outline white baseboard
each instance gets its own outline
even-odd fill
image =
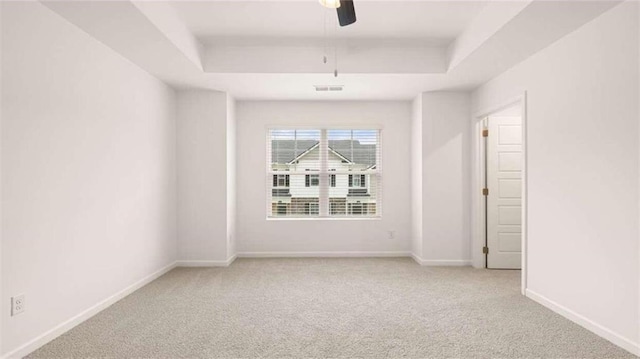
[[[2,358],[6,359],[21,358],[31,353],[41,347],[90,318],[137,290],[168,272],[177,266],[175,262],[143,278],[115,294],[105,299],[55,327],[41,335],[17,348],[12,350],[5,354]]]
[[[411,252],[397,251],[345,251],[343,252],[239,252],[237,257],[244,258],[341,258],[364,257],[409,257]]]
[[[421,265],[426,266],[470,266],[472,265],[472,261],[470,260],[423,260]]]
[[[423,260],[422,259],[422,258],[417,255],[413,253],[411,253],[411,256],[412,258],[417,264],[422,265]]]
[[[618,346],[636,355],[640,356],[640,343],[636,343],[589,319],[529,289],[525,289],[525,296],[566,318]]]
[[[412,253],[411,256],[419,265],[424,266],[472,266],[472,260],[427,260],[423,259],[415,254]]]
[[[227,267],[233,263],[238,256],[234,255],[225,260],[181,260],[176,262],[176,267]]]

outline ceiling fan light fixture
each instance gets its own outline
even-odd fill
[[[329,8],[336,9],[340,7],[340,0],[319,0],[319,3],[323,6]]]

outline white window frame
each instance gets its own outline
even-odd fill
[[[383,183],[382,167],[383,133],[382,126],[369,126],[355,127],[333,126],[268,126],[266,129],[266,134],[267,144],[271,140],[270,133],[272,130],[291,129],[310,129],[319,130],[321,134],[319,145],[320,167],[320,171],[315,172],[314,175],[319,175],[319,215],[313,216],[284,216],[280,217],[271,215],[272,206],[271,197],[271,188],[267,188],[267,206],[266,220],[282,220],[378,220],[382,219],[383,211],[382,201]],[[378,131],[378,149],[376,153],[376,165],[374,170],[370,170],[365,174],[378,177],[378,190],[376,198],[376,215],[370,215],[330,215],[329,195],[330,185],[330,175],[359,175],[364,173],[356,173],[352,171],[345,171],[329,170],[328,165],[327,156],[329,153],[327,133],[330,130],[374,130]],[[271,151],[267,151],[267,175],[282,174],[282,172],[273,171],[268,167],[271,162]],[[286,171],[290,175],[301,174],[310,175],[308,171]],[[348,212],[347,208],[344,209]]]

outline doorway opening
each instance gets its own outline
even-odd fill
[[[475,164],[474,197],[475,201],[474,210],[475,224],[473,250],[474,266],[491,269],[522,269],[522,291],[526,288],[526,138],[526,124],[525,95],[475,116],[474,126],[476,142],[474,160]]]

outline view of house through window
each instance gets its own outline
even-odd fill
[[[381,188],[380,155],[380,129],[273,129],[268,131],[267,152],[269,156],[268,173],[270,191],[268,191],[268,217],[379,217],[381,212],[380,193]]]

